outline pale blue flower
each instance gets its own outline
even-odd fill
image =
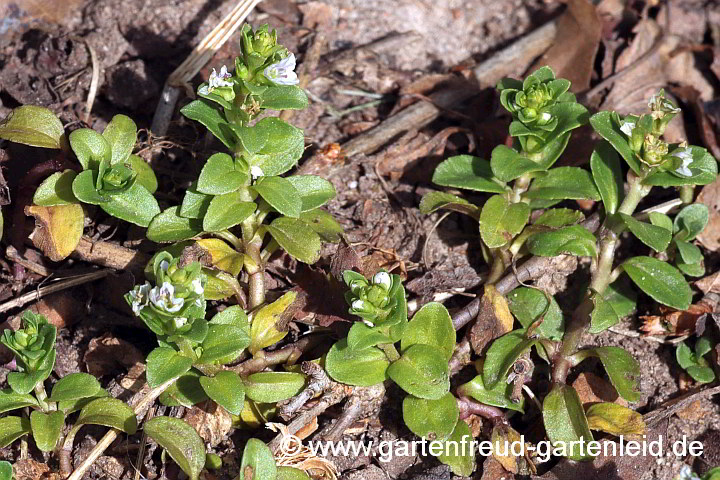
[[[295,56],[291,53],[289,56],[276,63],[265,68],[263,72],[266,78],[276,84],[283,85],[295,85],[299,83],[297,75],[294,71],[296,64]]]
[[[155,287],[150,290],[149,297],[151,302],[159,309],[171,313],[179,311],[182,307],[184,303],[184,298],[176,298],[174,295],[174,287],[171,283],[166,281],[159,287]]]
[[[129,294],[132,300],[132,311],[137,315],[149,302],[149,294],[151,287],[150,283],[146,281],[145,284],[135,286],[135,288],[129,292]]]
[[[671,155],[678,158],[682,160],[682,165],[675,170],[676,174],[686,177],[692,176],[693,174],[689,167],[693,160],[692,155],[692,150],[689,148],[682,148],[674,151]]]

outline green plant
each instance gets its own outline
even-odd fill
[[[697,339],[695,346],[694,351],[684,342],[680,343],[676,349],[676,358],[680,367],[684,369],[695,381],[702,383],[709,383],[715,380],[716,376],[708,361],[703,357],[712,351],[713,345],[708,337],[704,336]]]
[[[213,235],[223,240],[204,244],[214,263],[225,262],[233,265],[220,268],[236,276],[243,270],[249,275],[249,304],[252,309],[264,302],[263,272],[269,256],[279,248],[304,263],[314,263],[319,257],[322,241],[337,241],[342,230],[327,212],[318,209],[335,196],[333,184],[320,177],[311,175],[281,176],[293,168],[304,152],[304,138],[301,130],[276,117],[265,117],[253,123],[258,116],[267,110],[305,109],[308,100],[303,90],[297,86],[294,55],[276,42],[276,33],[264,25],[254,32],[247,24],[242,31],[242,56],[237,57],[233,74],[223,67],[219,74],[214,71],[209,80],[197,89],[199,98],[180,110],[187,117],[201,123],[228,148],[232,155],[217,152],[208,159],[197,180],[187,192],[181,205],[167,208],[151,222],[147,234],[149,239],[159,242],[179,241],[202,235]],[[263,245],[268,232],[272,239]],[[239,231],[237,235],[231,230],[237,227]],[[228,257],[238,259],[230,263]]]
[[[327,353],[325,364],[328,374],[336,381],[352,385],[369,386],[381,383],[389,378],[408,394],[403,401],[403,416],[405,423],[412,432],[424,438],[441,441],[463,440],[469,433],[469,427],[459,416],[459,411],[455,397],[450,393],[449,362],[455,347],[456,336],[450,315],[441,303],[427,303],[408,321],[407,304],[401,278],[384,271],[377,272],[369,281],[357,272],[346,270],[342,276],[350,290],[345,294],[350,313],[359,316],[363,321],[353,323],[347,337],[335,343]],[[474,467],[474,456],[467,450],[465,455],[438,456],[440,460],[450,465],[456,474],[469,475]]]
[[[716,480],[720,479],[720,467],[715,467],[706,472],[704,475],[700,476],[695,473],[689,465],[683,465],[681,472],[673,480]]]
[[[553,386],[542,402],[542,412],[547,434],[553,444],[592,439],[591,428],[619,435],[618,419],[638,416],[633,411],[604,405],[585,412],[574,389],[565,383],[570,369],[589,357],[599,358],[619,395],[631,403],[640,400],[638,364],[629,353],[618,347],[579,347],[583,332],[599,333],[611,327],[635,308],[634,296],[626,287],[627,278],[654,301],[682,311],[690,305],[692,292],[682,273],[697,277],[704,273],[702,252],[690,242],[707,225],[708,209],[702,204],[687,205],[673,219],[655,210],[643,217],[634,214],[639,203],[655,188],[676,187],[684,203],[692,203],[693,186],[711,183],[717,176],[717,162],[705,149],[685,144],[669,144],[662,138],[666,126],[680,111],[661,91],[649,101],[650,114],[622,116],[614,112],[600,112],[590,117],[584,107],[576,103],[565,79],[555,79],[551,70],[543,66],[522,82],[505,79],[498,84],[501,102],[512,116],[509,132],[513,139],[513,148],[502,145],[493,149],[490,162],[467,154],[450,158],[438,165],[432,180],[439,185],[494,194],[480,207],[448,192],[431,192],[423,198],[420,209],[427,214],[443,208],[465,214],[478,221],[481,244],[490,268],[485,291],[502,277],[510,265],[529,255],[549,257],[564,254],[591,258],[593,267],[587,292],[567,322],[550,294],[529,286],[515,290],[508,297],[510,311],[521,326],[494,340],[478,363],[480,375],[457,390],[461,396],[473,397],[480,404],[516,410],[522,405],[507,383],[522,385],[529,379],[514,370],[534,347],[539,357],[551,364]],[[572,130],[588,121],[603,140],[594,148],[590,160],[590,171],[577,167],[552,167],[567,145]],[[596,236],[581,224],[585,214],[573,208],[550,208],[564,200],[602,200],[605,216]],[[651,249],[651,255],[633,256],[614,266],[615,252],[620,236],[627,231]],[[678,360],[700,359],[707,350],[691,355],[685,345],[678,348]],[[624,189],[622,160],[628,165],[628,190]],[[567,455],[576,460],[590,459],[589,455]],[[531,223],[532,210],[543,210]]]
[[[0,413],[21,410],[21,415],[10,415],[0,418],[0,447],[5,447],[26,435],[31,435],[39,449],[45,452],[56,451],[60,457],[61,463],[67,460],[76,433],[83,425],[94,424],[116,428],[130,434],[135,433],[137,426],[134,411],[122,401],[109,397],[96,378],[86,373],[72,373],[58,380],[53,386],[49,397],[46,392],[44,383],[52,372],[56,356],[55,344],[56,328],[43,316],[27,311],[22,316],[23,328],[15,331],[5,330],[0,341],[13,352],[17,370],[8,374],[9,389],[0,390]],[[80,411],[70,430],[63,439],[63,431],[68,415]]]

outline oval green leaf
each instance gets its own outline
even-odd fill
[[[389,365],[386,355],[380,349],[373,347],[357,350],[352,349],[348,346],[347,339],[342,339],[334,344],[326,355],[325,366],[328,374],[337,382],[359,386],[371,386],[383,382],[386,378],[386,371]]]
[[[449,392],[440,398],[433,400],[419,398],[409,395],[403,400],[402,409],[404,422],[412,432],[420,437],[430,440],[443,440],[449,437],[455,428],[459,415],[456,397]]]
[[[206,455],[204,442],[195,429],[182,420],[176,418],[160,416],[151,419],[144,424],[144,432],[166,451],[191,480],[197,480],[205,464]]]
[[[675,268],[667,263],[652,257],[640,256],[628,259],[622,264],[622,268],[642,291],[655,300],[663,304],[679,310],[685,310],[689,307],[692,297],[692,293],[690,287],[681,273]]]
[[[273,403],[288,399],[296,395],[302,391],[306,382],[305,376],[299,373],[289,372],[262,372],[249,375],[245,381],[245,393],[249,399],[257,402],[266,403]]]
[[[390,365],[387,370],[388,376],[405,391],[417,397],[431,400],[440,398],[448,392],[450,387],[449,376],[449,367],[444,352],[437,347],[426,345],[414,344],[404,351],[401,357]]]

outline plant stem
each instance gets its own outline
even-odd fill
[[[43,382],[38,382],[34,389],[36,397],[38,401],[43,412],[47,412],[55,410],[55,405],[53,401],[52,407],[47,401],[47,394]]]
[[[399,359],[400,357],[399,353],[393,344],[381,344],[377,346],[387,355],[388,361],[393,362]]]
[[[614,217],[607,216],[601,231],[600,247],[597,269],[593,272],[588,292],[583,300],[573,313],[572,317],[564,336],[560,354],[563,359],[573,354],[577,349],[584,333],[590,322],[590,316],[594,308],[592,293],[602,294],[609,284],[612,274],[613,261],[619,235],[624,229],[624,224],[614,221]],[[638,177],[631,173],[629,175],[630,189],[617,212],[632,215],[640,201],[649,193],[651,187],[642,185],[642,177]],[[553,380],[557,382],[564,382],[570,366],[569,361],[558,361],[553,372]]]
[[[685,204],[689,204],[693,203],[694,197],[695,185],[684,185],[679,188],[679,194],[681,201]]]

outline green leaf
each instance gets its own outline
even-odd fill
[[[61,122],[52,111],[45,107],[30,105],[24,105],[14,109],[0,124],[0,138],[13,142],[42,148],[61,149],[64,141],[64,129]]]
[[[492,150],[490,165],[494,176],[505,182],[511,181],[527,173],[547,170],[545,165],[527,158],[511,148],[504,145],[499,145]]]
[[[488,388],[492,389],[501,381],[504,383],[510,369],[519,357],[537,343],[537,339],[527,338],[525,330],[515,330],[504,335],[494,340],[486,354],[483,369],[483,373],[484,385]]]
[[[620,319],[618,315],[610,302],[606,301],[603,295],[604,294],[596,293],[593,296],[594,308],[591,314],[591,320],[589,332],[593,334],[599,333],[619,323]]]
[[[485,385],[482,375],[478,375],[469,382],[458,387],[457,391],[459,395],[471,397],[481,403],[523,412],[524,402],[524,397],[521,397],[520,401],[516,403],[511,398],[513,387],[513,383],[502,382],[498,382],[492,389],[488,389]]]
[[[432,179],[433,183],[443,186],[466,189],[476,191],[498,193],[504,193],[506,189],[504,185],[493,180],[491,167],[489,162],[483,159],[469,155],[461,155],[450,157],[439,164],[434,173]]]
[[[97,192],[96,185],[97,172],[91,170],[86,170],[75,176],[72,182],[72,192],[74,197],[81,202],[96,205],[106,202],[109,199]]]
[[[144,227],[148,227],[154,218],[161,213],[160,207],[153,195],[138,182],[134,182],[129,189],[117,194],[108,195],[108,201],[99,205],[104,211],[117,218]]]
[[[240,377],[235,373],[231,371],[222,371],[217,373],[214,377],[202,376],[199,380],[204,390],[211,399],[224,408],[230,413],[234,415],[239,415],[243,411],[245,394],[244,385]]]
[[[656,226],[658,226],[672,232],[673,230],[673,222],[670,217],[665,214],[658,212],[650,212],[648,215],[651,223]]]
[[[39,411],[33,411],[30,415],[30,423],[33,437],[38,448],[44,452],[49,452],[55,449],[64,426],[65,416],[63,412],[56,411],[46,414]]]
[[[385,333],[384,333],[387,329],[383,327],[370,327],[361,322],[354,322],[347,335],[347,342],[350,348],[354,350],[359,350],[375,346],[381,344],[390,344],[394,343],[392,339]]]
[[[429,214],[441,209],[445,209],[454,211],[465,214],[477,219],[479,219],[480,209],[466,200],[462,198],[452,194],[444,192],[435,191],[427,194],[422,198],[419,207],[420,212],[424,214]]]
[[[207,364],[226,364],[236,359],[250,344],[249,325],[247,319],[245,319],[245,326],[226,324],[213,324],[209,325],[208,333],[202,344],[202,354],[197,362]],[[236,305],[231,308],[241,308]]]
[[[536,178],[533,182],[530,189],[524,195],[530,199],[560,200],[571,199],[581,199],[600,200],[601,198],[590,173],[583,169],[576,167],[558,167],[550,170],[546,175]]]
[[[0,448],[4,448],[12,444],[15,440],[31,432],[31,426],[30,421],[27,417],[8,416],[0,418]]]
[[[320,209],[316,209],[301,213],[299,218],[319,236],[322,241],[334,243],[338,243],[339,242],[344,231],[341,225],[327,211]]]
[[[521,287],[512,291],[507,297],[511,313],[514,315],[524,328],[527,328],[539,319],[544,315],[543,321],[537,328],[536,332],[552,340],[560,340],[565,331],[565,324],[562,312],[559,307],[553,296],[549,296],[549,305],[548,298],[541,290],[535,288]]]
[[[181,205],[179,209],[179,216],[189,219],[202,219],[206,213],[213,196],[201,193],[196,190],[196,183],[194,183],[186,191]]]
[[[386,371],[389,365],[386,355],[379,348],[371,347],[360,350],[351,349],[348,345],[347,339],[342,339],[334,344],[326,355],[325,365],[327,373],[337,382],[359,386],[371,386],[383,382],[386,378]]]
[[[147,358],[147,370],[146,375],[148,384],[152,389],[172,379],[178,377],[189,370],[192,365],[192,359],[181,355],[172,349],[167,347],[158,347],[151,351]]]
[[[554,141],[574,129],[587,123],[589,118],[588,110],[581,104],[574,102],[562,102],[548,107],[548,113],[558,118],[558,123],[554,130],[544,140],[546,144]]]
[[[638,256],[626,260],[622,265],[623,269],[641,290],[655,300],[663,304],[679,310],[685,310],[689,307],[692,297],[691,289],[680,272],[675,268],[665,262],[652,257]]]
[[[623,276],[609,285],[603,293],[603,296],[607,302],[611,305],[613,309],[620,318],[627,316],[635,310],[636,304],[636,293],[634,289],[630,288],[629,282],[627,277]]]
[[[134,121],[130,117],[117,113],[108,124],[102,134],[110,146],[112,154],[111,159],[111,165],[126,162],[131,154],[137,139],[137,127]]]
[[[458,420],[452,434],[445,442],[442,454],[436,457],[442,463],[449,466],[453,473],[461,477],[470,477],[475,467],[475,450],[473,447],[473,439],[471,430],[464,420]]]
[[[110,162],[112,157],[112,153],[110,145],[104,137],[100,134],[91,129],[86,128],[82,128],[72,132],[69,136],[69,141],[72,149],[81,164],[85,170],[97,170],[101,162],[105,161]]]
[[[152,219],[146,233],[148,239],[157,243],[174,242],[189,239],[201,233],[203,229],[200,221],[192,218],[185,218],[180,215],[180,206],[174,206],[163,211]]]
[[[261,372],[250,375],[245,380],[245,393],[248,398],[256,402],[269,403],[273,403],[288,399],[296,395],[302,391],[305,386],[306,380],[305,376],[299,373],[289,372]]]
[[[621,166],[617,153],[608,142],[604,141],[598,144],[593,151],[591,156],[590,163],[592,175],[601,197],[607,214],[612,214],[616,212],[617,208],[624,196],[623,179]]]
[[[143,431],[165,450],[191,480],[198,480],[200,473],[204,467],[206,458],[204,442],[193,427],[182,420],[175,418],[163,416],[159,416],[151,419],[144,424]]]
[[[438,348],[440,352],[444,354],[445,359],[449,361],[455,349],[456,337],[456,333],[449,313],[443,304],[435,302],[429,302],[419,309],[407,326],[401,340],[401,352],[405,351],[414,345],[429,345]]]
[[[427,399],[439,399],[449,391],[449,369],[447,360],[444,352],[438,348],[428,345],[414,344],[404,351],[401,357],[390,365],[387,370],[388,376],[405,391],[417,397]]]
[[[184,406],[188,408],[207,400],[209,398],[200,384],[199,379],[203,376],[199,371],[192,369],[183,374],[164,391],[159,397],[160,403],[167,406]]]
[[[46,356],[40,367],[37,371],[28,373],[22,372],[10,372],[7,376],[7,381],[12,390],[17,393],[24,394],[30,393],[38,383],[47,379],[51,372],[55,362],[56,356],[56,351],[53,347]]]
[[[64,412],[66,416],[73,412],[81,410],[85,406],[96,399],[106,397],[109,395],[107,391],[103,389],[100,389],[95,396],[76,399],[59,401],[57,406],[58,410]]]
[[[684,263],[676,258],[676,266],[683,274],[694,277],[701,277],[705,275],[705,267],[703,263],[698,263],[692,264]]]
[[[593,115],[590,119],[590,123],[595,131],[611,144],[616,151],[620,154],[636,174],[642,174],[642,165],[637,158],[631,149],[625,136],[620,129],[620,125],[613,120],[613,114],[617,117],[616,113],[608,111],[603,111]]]
[[[225,144],[229,149],[234,151],[236,142],[235,136],[228,127],[228,123],[219,109],[214,106],[204,99],[200,99],[191,102],[179,111],[189,119],[197,121],[205,126],[211,133]]]
[[[284,466],[278,466],[277,469],[277,475],[276,480],[311,480],[307,473],[302,470],[296,468]]]
[[[594,440],[578,394],[573,387],[563,384],[556,384],[543,401],[543,421],[547,435],[554,446],[564,447],[570,459],[580,461],[593,459],[588,455],[580,455],[580,443],[582,443],[582,451],[587,452],[587,443]],[[569,451],[573,444],[575,452]]]
[[[510,203],[503,197],[498,194],[489,198],[483,206],[480,216],[480,232],[482,239],[489,248],[495,248],[504,246],[511,241],[514,236],[521,232],[524,227],[527,223],[530,213],[530,207],[524,203]]]
[[[136,155],[130,155],[129,159],[129,163],[132,169],[136,174],[136,182],[146,189],[149,193],[153,194],[157,191],[158,183],[157,178],[149,163],[142,158]]]
[[[683,241],[675,241],[680,257],[684,263],[689,264],[698,264],[704,260],[703,254],[700,249],[696,245]]]
[[[250,162],[252,166],[258,166],[262,171],[264,176],[275,176],[283,174],[294,167],[304,152],[304,136],[303,131],[275,117],[267,117],[258,121],[254,126],[265,131],[268,137],[268,141],[263,148],[254,155]]]
[[[332,183],[321,177],[313,175],[294,175],[287,178],[288,180],[299,194],[302,206],[300,211],[304,212],[312,210],[322,206],[335,197],[336,191]]]
[[[242,126],[234,124],[230,124],[229,126],[238,137],[242,146],[248,153],[253,154],[261,150],[267,143],[269,135],[268,130],[261,128],[257,128],[253,126]]]
[[[77,175],[75,171],[68,169],[61,172],[54,173],[44,180],[35,192],[33,199],[33,204],[44,206],[49,206],[69,204],[79,202],[73,193],[72,188],[73,181]]]
[[[75,423],[77,425],[88,424],[101,425],[120,430],[130,435],[136,434],[137,428],[137,422],[135,413],[129,405],[118,399],[110,397],[104,397],[93,400],[83,407]]]
[[[638,401],[643,397],[639,387],[640,373],[640,366],[631,354],[621,348],[617,347],[608,346],[606,347],[596,347],[589,350],[588,353],[600,359],[613,385],[620,396],[629,402],[633,403]]]
[[[240,468],[240,472],[247,478],[246,472],[251,471],[251,480],[276,480],[277,474],[277,469],[274,457],[268,446],[260,440],[252,438],[246,442],[243,452]]]
[[[578,223],[584,220],[585,218],[584,214],[579,211],[566,208],[556,208],[547,210],[538,217],[533,223],[533,225],[538,225],[547,226],[553,228],[557,228]]]
[[[12,466],[9,462],[5,461],[0,461],[0,480],[13,480],[13,475]]]
[[[673,233],[678,234],[679,239],[688,242],[694,239],[698,234],[704,230],[709,220],[709,212],[707,206],[701,203],[694,203],[683,208],[676,216],[673,225]],[[696,262],[687,262],[691,264]]]
[[[209,232],[221,231],[232,227],[241,223],[256,211],[257,206],[254,202],[246,201],[243,192],[232,192],[222,195],[215,196],[211,201],[209,205],[203,221],[203,230]]]
[[[281,247],[292,257],[302,262],[309,264],[315,263],[320,258],[321,241],[318,235],[308,224],[301,220],[288,217],[279,217],[274,220],[267,227],[268,231]]]
[[[596,246],[596,239],[594,235],[586,229],[580,225],[572,225],[552,231],[540,232],[531,235],[526,242],[526,246],[531,253],[538,256],[556,256],[562,254],[571,254],[579,256],[589,256],[594,257],[597,255]]]
[[[591,430],[597,430],[606,432],[616,436],[643,435],[646,430],[646,425],[641,414],[619,404],[603,402],[591,405],[586,412],[588,423]]]
[[[17,393],[10,388],[0,390],[0,413],[4,413],[10,411],[30,406],[34,407],[39,405],[37,400],[32,395]]]
[[[236,170],[234,159],[230,155],[223,153],[216,153],[209,158],[203,167],[198,178],[196,190],[200,193],[211,195],[221,195],[233,192],[245,184],[248,179],[247,173]]]
[[[285,86],[275,85],[267,88],[261,96],[262,106],[264,108],[275,110],[301,110],[307,108],[308,104],[308,99],[303,89],[297,86]]]
[[[281,177],[261,177],[253,187],[257,192],[270,206],[283,215],[293,218],[299,217],[302,209],[302,200],[299,193],[288,179]]]
[[[664,251],[668,246],[671,240],[671,232],[663,227],[654,225],[639,221],[629,215],[620,212],[619,215],[630,231],[640,240],[646,245],[650,247],[657,252]]]
[[[444,440],[452,434],[459,416],[459,411],[456,398],[452,393],[448,392],[439,399],[433,400],[419,398],[409,395],[404,399],[402,404],[403,420],[412,433],[420,437],[431,440]]]
[[[53,386],[49,400],[55,402],[96,396],[102,388],[98,380],[92,375],[85,373],[73,373],[63,377]]]
[[[705,185],[713,182],[717,176],[717,160],[703,148],[695,146],[691,146],[693,162],[688,166],[693,175],[689,177],[676,176],[672,173],[667,171],[654,173],[650,175],[643,180],[643,185],[649,185],[666,187],[688,185]]]
[[[696,381],[700,383],[709,383],[715,380],[716,376],[712,368],[704,366],[691,366],[686,369],[688,374]]]

